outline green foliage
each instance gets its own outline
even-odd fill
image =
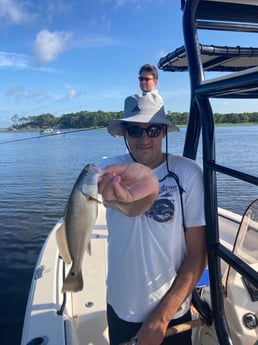
[[[20,117],[16,114],[12,117],[13,124],[13,128],[21,129],[32,128],[30,129],[47,128],[73,129],[107,127],[109,120],[122,118],[124,112],[105,112],[101,110],[95,111],[97,112],[82,111],[75,113],[71,113],[65,114],[60,117],[56,117],[49,113],[36,116]],[[214,119],[216,124],[225,124],[248,123],[254,123],[258,124],[258,111],[253,113],[236,113],[222,114],[214,113]],[[176,125],[187,125],[188,121],[189,113],[185,112],[181,113],[168,111],[167,117]]]
[[[18,115],[14,115],[14,117],[12,117],[12,121],[16,124],[18,121],[19,125],[15,125],[16,128],[22,128],[20,129],[29,128],[42,128],[57,127],[58,125],[58,118],[57,118],[53,115],[49,113],[45,114],[42,114],[38,116],[21,117],[19,119]]]

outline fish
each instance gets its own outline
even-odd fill
[[[93,163],[88,163],[83,169],[77,179],[73,187],[64,212],[64,221],[56,234],[57,243],[61,257],[67,264],[71,264],[70,270],[63,283],[62,292],[77,292],[82,290],[84,286],[82,271],[82,263],[85,252],[91,255],[90,242],[91,233],[97,217],[98,209],[98,205],[101,201],[98,192],[98,178],[101,174],[101,170]]]

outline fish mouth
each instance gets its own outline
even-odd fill
[[[103,173],[103,171],[97,167],[98,166],[92,163],[90,164],[89,164],[92,169],[94,172],[95,173],[99,175],[100,177]]]

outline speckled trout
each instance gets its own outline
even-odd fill
[[[90,236],[97,217],[98,205],[101,201],[98,195],[98,177],[102,174],[95,164],[87,164],[81,172],[74,185],[64,212],[64,222],[58,231],[56,236],[60,254],[65,262],[68,264],[73,263],[68,274],[63,283],[62,292],[77,292],[83,289],[82,262],[86,250],[90,255]]]

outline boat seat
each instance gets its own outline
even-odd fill
[[[200,290],[200,288],[208,286],[210,284],[209,277],[209,273],[208,268],[206,268],[203,273],[201,277],[196,286],[196,288],[199,288]]]

